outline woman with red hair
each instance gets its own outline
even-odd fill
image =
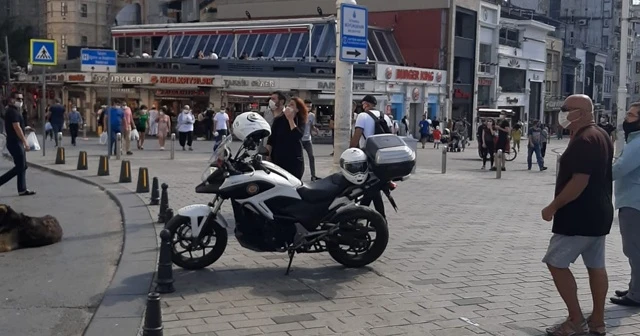
[[[271,129],[272,133],[267,142],[267,148],[269,152],[269,159],[274,163],[287,171],[299,179],[302,178],[304,171],[303,147],[301,141],[308,115],[308,110],[303,100],[298,97],[292,98],[282,114],[274,119]]]

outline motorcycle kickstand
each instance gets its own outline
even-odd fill
[[[287,269],[285,275],[289,275],[292,264],[295,254],[295,250],[289,250],[288,253],[289,257],[289,261]]]

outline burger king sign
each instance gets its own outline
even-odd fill
[[[437,85],[439,84],[446,85],[446,71],[441,70],[420,68],[383,65],[377,65],[377,80],[381,81],[396,82],[401,83],[401,82],[421,84],[432,84]]]

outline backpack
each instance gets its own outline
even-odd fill
[[[382,117],[378,117],[374,115],[371,111],[363,111],[366,113],[374,120],[374,135],[383,134],[390,134],[392,133],[386,121],[386,120],[382,114],[382,112],[379,112],[381,116]]]

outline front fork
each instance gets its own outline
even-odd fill
[[[197,246],[203,237],[203,233],[208,232],[211,226],[215,223],[219,213],[224,200],[217,195],[208,205],[210,207],[210,211],[208,215],[199,222],[198,222],[197,218],[191,218],[191,242],[192,246]]]

